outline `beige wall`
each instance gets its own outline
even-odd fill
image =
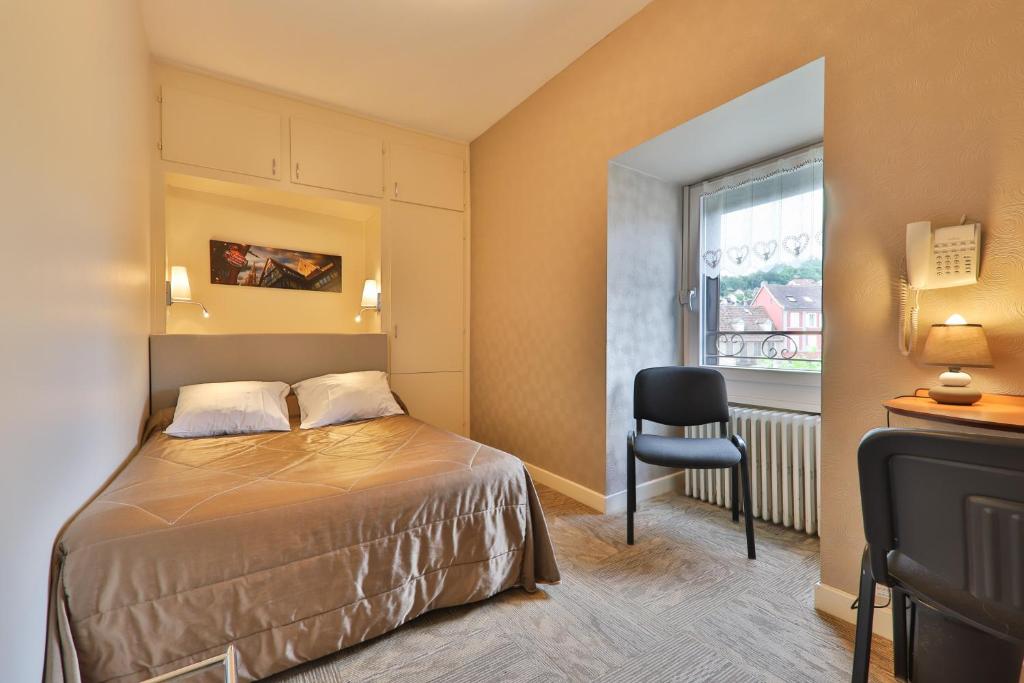
[[[5,3],[0,32],[0,90],[4,95],[3,123],[0,127],[0,203],[5,282],[0,297],[4,318],[0,346],[0,367],[4,396],[0,404],[0,464],[0,562],[3,578],[0,588],[0,681],[37,681],[42,671],[48,570],[52,543],[61,525],[107,478],[135,446],[146,402],[149,268],[148,168],[152,138],[147,115],[149,60],[136,3],[128,0],[17,0]]]
[[[167,188],[164,198],[167,263],[188,267],[193,298],[203,303],[212,315],[205,320],[197,306],[173,305],[167,311],[167,333],[204,334],[307,332],[330,333],[363,331],[363,326],[353,320],[359,310],[363,282],[368,277],[377,277],[379,263],[366,265],[368,229],[364,222],[319,213],[171,186]],[[209,243],[212,239],[338,255],[342,256],[342,293],[312,292],[219,285],[210,283]]]
[[[620,152],[819,57],[826,56],[826,176],[825,373],[823,379],[823,581],[853,591],[862,538],[855,451],[862,432],[884,422],[880,400],[929,382],[935,371],[896,352],[895,280],[903,253],[903,226],[914,219],[953,223],[964,213],[985,224],[982,276],[979,287],[924,294],[922,328],[957,310],[988,328],[997,368],[976,373],[978,384],[987,390],[1024,392],[1024,258],[1021,241],[1024,231],[1024,74],[1019,57],[1024,30],[1024,4],[1011,0],[976,3],[940,0],[909,3],[783,0],[774,2],[655,0],[471,144],[474,247],[472,253],[472,412],[474,437],[510,450],[528,461],[595,489],[605,484],[606,161]]]

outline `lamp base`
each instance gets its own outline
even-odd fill
[[[929,389],[929,395],[932,399],[941,404],[964,405],[971,405],[979,401],[983,393],[971,387],[957,386],[936,386]]]

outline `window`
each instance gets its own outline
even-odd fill
[[[700,276],[699,349],[701,364],[710,366],[819,373],[822,365],[820,335],[823,222],[823,148],[816,146],[691,188],[691,203],[699,196],[698,248]]]

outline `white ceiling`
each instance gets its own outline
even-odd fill
[[[461,140],[474,139],[579,56],[647,4],[651,0],[142,0],[143,16],[153,54],[160,59],[339,106],[358,113]]]
[[[611,161],[672,183],[687,185],[823,139],[824,127],[824,57],[769,82],[652,139],[616,157]]]

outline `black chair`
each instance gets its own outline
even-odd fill
[[[892,597],[894,670],[898,678],[911,678],[918,669],[927,677],[953,680],[1018,681],[1024,644],[1024,440],[901,429],[878,429],[864,435],[858,454],[862,507],[867,545],[863,558],[859,590],[853,682],[867,681],[876,582],[890,587]],[[914,649],[924,643],[934,643],[927,650],[930,659],[914,664]],[[928,637],[922,619],[927,614],[930,629],[946,630]],[[961,647],[971,648],[970,656],[960,657]],[[908,599],[910,608],[909,632],[907,615]]]
[[[627,544],[634,544],[634,515],[636,511],[636,458],[649,464],[682,469],[729,469],[731,477],[732,507],[733,522],[738,521],[739,507],[737,479],[741,480],[748,558],[756,558],[750,498],[749,474],[746,444],[737,434],[727,438],[729,415],[726,387],[723,376],[713,369],[705,368],[671,366],[643,369],[636,375],[634,383],[634,415],[637,429],[627,436]],[[689,438],[642,434],[643,420],[681,428],[718,422],[720,438]]]

